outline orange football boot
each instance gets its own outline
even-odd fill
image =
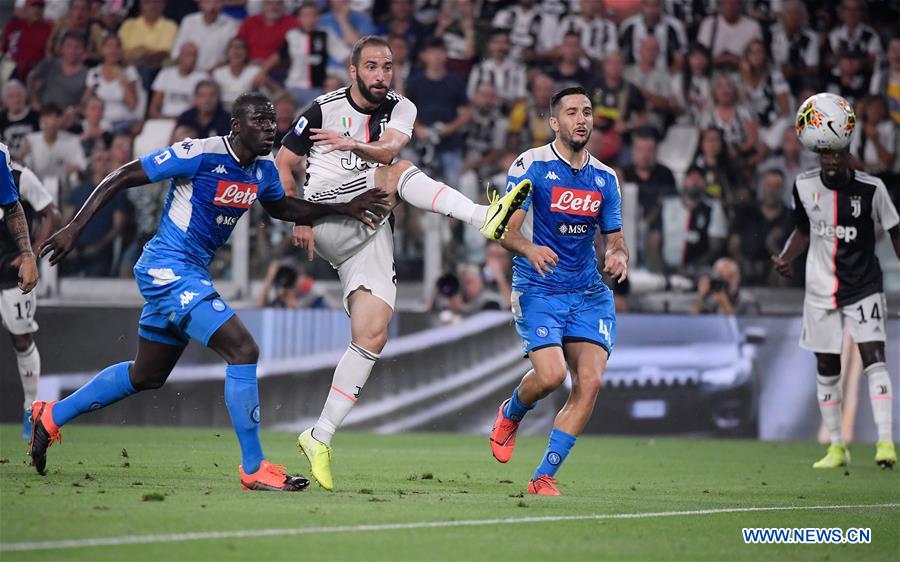
[[[239,465],[239,470],[241,478],[241,485],[244,490],[286,492],[300,492],[309,485],[309,480],[300,476],[294,476],[286,474],[286,466],[273,464],[263,459],[257,472],[248,475],[244,472],[243,467]]]
[[[546,475],[542,475],[537,478],[530,480],[528,486],[528,494],[556,496],[561,495],[556,486],[556,478]]]
[[[32,433],[29,445],[29,454],[32,459],[32,464],[40,475],[45,475],[47,449],[56,441],[62,442],[60,429],[53,421],[52,410],[57,401],[46,402],[42,401],[34,401],[32,405]]]
[[[520,423],[512,421],[505,417],[504,412],[505,407],[509,400],[505,400],[501,405],[499,409],[497,418],[491,431],[490,438],[490,443],[493,456],[501,463],[505,463],[509,461],[514,451],[516,433]]]

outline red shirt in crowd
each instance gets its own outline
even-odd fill
[[[274,54],[279,52],[285,40],[286,33],[299,25],[296,18],[288,15],[284,16],[273,24],[268,24],[262,14],[247,17],[241,24],[238,35],[245,40],[248,46],[249,58],[254,61],[264,61]]]
[[[7,23],[3,30],[2,39],[2,51],[8,53],[10,57],[17,65],[17,75],[24,80],[32,68],[44,58],[46,44],[52,31],[52,24],[45,20],[30,22],[24,19],[16,17]]]

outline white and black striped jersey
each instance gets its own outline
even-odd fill
[[[350,48],[330,29],[306,32],[296,28],[287,32],[281,51],[282,59],[290,61],[290,65],[285,83],[286,87],[304,89],[321,88],[324,82],[329,58],[340,61],[347,59],[351,52]]]
[[[799,30],[793,37],[789,36],[781,24],[777,24],[773,27],[771,49],[773,62],[779,67],[787,63],[797,67],[818,67],[820,56],[818,36],[813,31],[806,29]]]
[[[502,9],[497,13],[492,22],[493,27],[509,30],[511,46],[510,55],[515,59],[522,61],[522,51],[527,50],[541,52],[549,48],[556,36],[555,30],[558,20],[554,15],[543,12],[539,4],[526,11],[520,4]]]
[[[821,179],[821,170],[817,168],[797,176],[793,187],[794,206],[793,215],[796,228],[809,234],[810,239],[806,267],[806,299],[809,304],[820,308],[833,309],[852,304],[872,294],[883,291],[883,277],[879,262],[875,254],[876,228],[880,226],[886,231],[900,224],[900,218],[881,179],[852,169],[853,178],[847,185],[837,190],[828,189]]]
[[[372,110],[367,110],[358,106],[351,98],[350,87],[345,87],[318,97],[295,122],[282,141],[282,146],[301,156],[307,156],[303,197],[308,200],[314,200],[323,193],[332,191],[348,180],[379,164],[366,161],[350,151],[334,151],[327,154],[311,140],[311,129],[325,129],[339,132],[348,137],[367,143],[378,140],[389,127],[411,137],[417,109],[411,101],[390,89],[383,104]]]
[[[686,54],[688,44],[685,29],[681,22],[672,17],[663,15],[658,23],[650,29],[641,13],[625,19],[620,25],[619,42],[625,58],[626,65],[637,64],[640,45],[645,37],[652,34],[656,37],[660,47],[660,55],[657,59],[656,67],[661,70],[666,70],[673,64],[675,54]]]
[[[861,52],[877,59],[881,56],[883,52],[881,42],[877,33],[870,27],[864,24],[859,24],[851,36],[847,25],[842,25],[829,33],[828,38],[831,50],[834,54],[839,56],[846,52]]]
[[[478,86],[484,83],[489,83],[495,86],[497,96],[506,102],[510,102],[527,97],[527,79],[525,66],[509,57],[499,64],[492,59],[487,59],[477,64],[470,73],[467,86],[467,95],[470,100],[474,97]]]
[[[589,21],[580,15],[569,15],[560,22],[558,34],[554,46],[561,45],[566,34],[575,33],[581,38],[581,45],[588,57],[595,59],[605,59],[608,54],[618,50],[618,33],[614,23],[601,17],[595,17]]]

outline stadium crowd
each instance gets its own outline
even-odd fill
[[[394,88],[417,104],[418,118],[407,157],[474,199],[481,198],[485,182],[504,187],[508,165],[524,150],[553,140],[546,118],[551,94],[565,85],[582,84],[593,93],[595,121],[590,150],[598,159],[616,168],[621,182],[637,185],[640,223],[635,247],[641,267],[662,274],[677,273],[699,281],[701,292],[722,283],[701,281],[714,265],[752,286],[786,283],[772,272],[769,257],[779,251],[791,229],[791,185],[796,174],[817,164],[814,156],[802,149],[792,128],[796,105],[814,92],[829,91],[847,98],[856,108],[857,130],[850,148],[854,167],[884,178],[896,203],[900,184],[900,40],[897,8],[889,2],[773,0],[497,0],[19,0],[2,33],[0,136],[15,157],[55,189],[65,219],[73,215],[102,176],[136,156],[137,144],[148,150],[189,137],[227,134],[229,106],[241,92],[258,88],[274,99],[281,136],[310,99],[347,84],[347,62],[353,42],[367,34],[386,35],[394,52]],[[153,235],[164,201],[166,189],[138,189],[121,196],[94,219],[62,274],[88,276],[128,276],[143,244]],[[444,278],[436,299],[461,312],[481,305],[465,295],[486,282],[505,308],[508,263],[480,238],[441,220],[450,280]],[[275,284],[278,260],[298,255],[290,246],[290,225],[268,223],[255,213],[251,272]],[[421,272],[423,216],[402,206],[395,211],[398,274],[402,280]],[[228,252],[213,264],[213,275],[228,275]]]

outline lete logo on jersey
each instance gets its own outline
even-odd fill
[[[599,215],[600,210],[602,203],[602,194],[598,192],[573,189],[558,186],[554,186],[552,190],[552,196],[551,211],[581,216],[588,216],[595,217]]]
[[[215,205],[222,206],[249,209],[257,198],[258,185],[219,180],[217,184],[216,196],[213,201]]]

